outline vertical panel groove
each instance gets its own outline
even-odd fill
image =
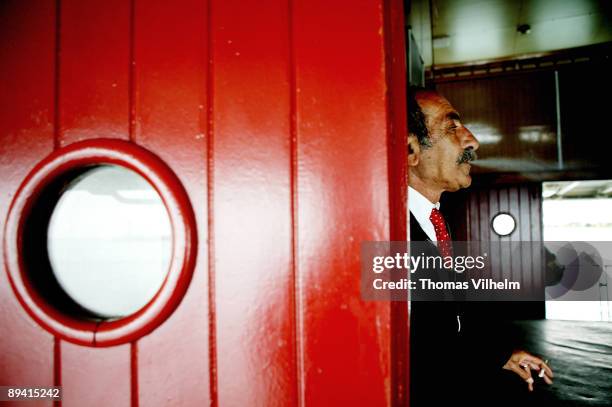
[[[543,240],[542,223],[543,222],[542,215],[542,206],[541,183],[537,184],[535,183],[530,186],[530,195],[532,198],[533,202],[536,206],[536,221],[537,231],[532,239],[533,241]],[[544,257],[543,247],[540,245],[537,255],[535,267],[531,269],[539,270],[543,270],[543,255]],[[540,272],[537,277],[532,283],[534,288],[539,291],[544,288],[544,273]]]
[[[214,230],[214,192],[213,188],[214,182],[214,115],[214,109],[213,105],[214,91],[213,31],[212,26],[212,0],[208,0],[207,5],[206,26],[207,44],[206,79],[207,83],[206,96],[207,117],[206,118],[207,157],[206,161],[207,171],[207,216],[208,238],[208,279],[209,331],[209,366],[210,388],[210,398],[211,406],[214,407],[218,406],[217,381],[216,313],[215,294],[215,263]]]
[[[54,72],[54,101],[53,146],[54,150],[58,149],[60,145],[60,75],[61,37],[61,0],[56,0],[55,15],[55,49]]]
[[[129,96],[128,105],[129,110],[128,113],[128,138],[130,141],[134,141],[134,129],[136,113],[135,84],[135,0],[131,0],[130,2],[129,31],[129,56],[128,79],[128,98]]]
[[[480,219],[481,215],[479,210],[480,206],[479,196],[480,195],[476,194],[472,197],[474,209],[472,216],[472,219],[474,219],[478,226],[477,227],[475,233],[471,238],[471,240],[481,240],[480,235],[481,237],[481,223]]]
[[[298,220],[297,161],[298,157],[297,144],[297,127],[296,62],[295,55],[293,1],[288,0],[288,5],[289,67],[290,119],[290,161],[291,223],[291,270],[293,282],[293,291],[292,299],[294,311],[294,339],[296,379],[296,395],[295,399],[298,407],[305,406],[304,375],[303,323],[302,314],[302,286],[300,281],[297,257],[298,253]]]
[[[53,364],[54,368],[53,373],[53,386],[62,386],[61,375],[61,339],[56,336],[54,337],[53,358]],[[53,404],[56,407],[62,407],[62,400],[55,400]]]
[[[139,407],[139,397],[138,374],[138,347],[137,342],[130,342],[130,377],[131,407]]]
[[[521,223],[522,209],[520,192],[519,188],[515,187],[516,191],[517,209],[517,213],[514,215],[516,223],[515,227],[515,231],[518,235],[518,241],[522,243],[519,244],[519,253],[521,261],[519,270],[520,274],[520,278],[521,286],[525,287],[526,274],[523,268],[523,264],[522,259],[524,259],[525,254],[523,251],[523,246],[521,236]],[[532,286],[527,285],[530,291],[531,287]],[[518,219],[515,218],[518,217]]]
[[[531,205],[531,187],[527,187],[527,213],[529,217],[529,240],[533,241],[532,240],[533,234],[532,229],[533,231],[533,213],[531,212],[533,209]],[[533,287],[533,283],[532,279],[533,273],[533,268],[535,267],[534,260],[534,255],[533,250],[529,259],[529,277],[528,275],[529,283],[529,291],[531,294]]]
[[[380,1],[379,16],[382,29],[384,56],[381,61],[386,86],[384,90],[386,122],[387,176],[387,186],[389,218],[389,241],[406,241],[408,236],[407,225],[409,221],[408,210],[407,176],[408,172],[406,153],[407,132],[408,124],[405,116],[406,108],[406,65],[404,35],[404,12],[400,1]],[[388,385],[388,394],[385,406],[405,406],[410,404],[410,339],[409,326],[410,322],[409,303],[399,302],[391,302],[388,309],[390,321],[388,359],[390,379]]]

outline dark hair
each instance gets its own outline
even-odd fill
[[[425,117],[416,99],[416,93],[420,91],[433,90],[428,88],[409,86],[407,93],[408,123],[409,133],[415,135],[422,146],[430,147],[431,143],[426,123]]]

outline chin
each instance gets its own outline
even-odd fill
[[[451,192],[455,192],[461,189],[466,188],[470,186],[472,182],[472,179],[470,175],[462,174],[461,175],[455,178],[454,182],[448,182],[444,191]]]

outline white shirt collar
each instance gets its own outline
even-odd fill
[[[426,197],[416,190],[409,186],[408,189],[408,202],[409,210],[413,215],[423,230],[432,241],[433,242],[437,241],[434,227],[430,220],[431,212],[433,208],[440,209],[440,202],[432,203]]]

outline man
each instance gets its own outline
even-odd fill
[[[495,388],[496,380],[504,370],[513,372],[525,381],[528,390],[532,392],[535,380],[540,378],[548,384],[552,383],[553,372],[543,360],[522,350],[513,350],[506,337],[500,336],[501,331],[494,324],[498,321],[479,318],[484,304],[473,303],[412,301],[411,306],[411,395],[412,405],[417,407],[450,403],[456,404],[458,400],[482,402],[492,405],[501,405],[507,396],[499,393],[500,389]],[[471,185],[470,162],[475,159],[479,143],[471,132],[462,124],[459,114],[445,98],[435,91],[422,89],[409,91],[408,104],[409,137],[408,143],[410,231],[411,241],[429,241],[433,251],[442,256],[452,253],[450,234],[441,212],[439,202],[442,192],[453,192]],[[544,370],[543,378],[539,373]]]

